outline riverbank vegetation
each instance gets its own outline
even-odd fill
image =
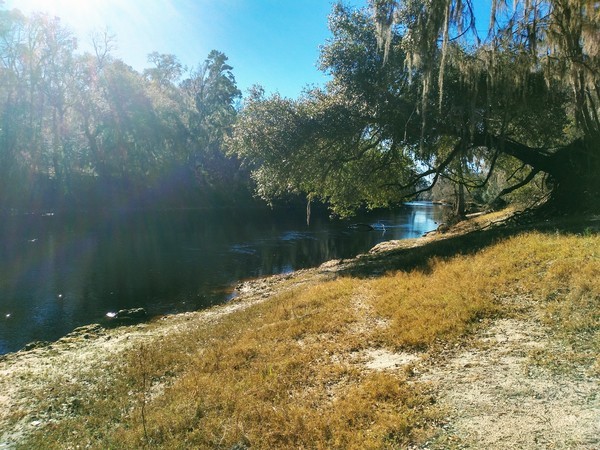
[[[465,216],[467,195],[479,203],[496,205],[507,200],[507,196],[524,187],[541,197],[551,198],[554,210],[597,209],[600,190],[597,174],[600,167],[600,101],[598,40],[600,21],[597,3],[581,0],[490,2],[490,14],[484,18],[477,2],[458,0],[421,1],[371,0],[370,8],[358,9],[337,2],[330,17],[331,38],[321,49],[320,68],[332,78],[325,88],[310,90],[300,99],[284,99],[277,95],[267,96],[257,89],[248,97],[235,125],[230,147],[250,164],[261,197],[271,199],[291,190],[325,202],[338,214],[349,214],[362,205],[373,207],[393,205],[407,196],[429,193],[440,184],[450,188],[457,217]]]
[[[13,402],[3,420],[3,428],[30,426],[21,448],[138,448],[142,447],[171,448],[402,448],[426,443],[444,449],[466,438],[459,431],[449,432],[454,419],[440,393],[446,381],[431,382],[427,374],[448,366],[459,353],[486,347],[478,336],[502,320],[533,324],[544,330],[533,347],[518,350],[525,361],[517,368],[516,378],[526,382],[542,373],[559,380],[566,393],[577,380],[596,381],[600,378],[600,304],[600,244],[596,221],[579,233],[494,231],[465,235],[474,244],[451,256],[424,258],[415,269],[410,251],[445,252],[443,238],[397,243],[397,247],[349,261],[326,264],[321,268],[259,282],[229,305],[204,313],[171,318],[124,332],[119,329],[67,340],[65,346],[12,355],[1,363],[6,382],[18,385],[6,390]],[[594,421],[579,420],[577,430],[570,424],[558,433],[559,442],[573,438],[572,444],[588,439]],[[497,404],[526,401],[531,392],[519,398],[497,391]],[[590,395],[579,407],[597,413],[597,396]],[[555,425],[551,414],[537,434],[550,433]],[[519,417],[510,425],[519,429]]]
[[[148,67],[139,73],[113,55],[115,38],[105,33],[93,37],[93,52],[78,54],[76,38],[57,19],[35,13],[27,18],[17,10],[0,10],[0,148],[0,208],[27,211],[47,209],[236,206],[252,204],[252,193],[271,203],[289,196],[311,203],[320,202],[339,215],[350,215],[358,209],[394,206],[410,197],[435,195],[452,202],[459,218],[468,211],[467,201],[497,207],[521,191],[521,198],[551,199],[554,213],[571,209],[597,209],[600,121],[598,30],[598,6],[588,0],[493,2],[486,18],[471,0],[420,1],[370,0],[363,9],[335,2],[330,18],[331,38],[321,47],[320,68],[331,77],[326,86],[308,90],[296,100],[266,94],[256,85],[243,100],[226,55],[214,49],[196,68],[185,69],[174,54],[149,53]]]
[[[57,18],[42,14],[25,15],[17,10],[7,11],[0,5],[0,155],[0,212],[14,210],[24,212],[68,209],[73,210],[203,207],[250,205],[252,200],[249,178],[236,159],[224,156],[222,143],[236,116],[236,105],[241,96],[226,55],[214,50],[194,68],[184,68],[175,55],[154,53],[148,54],[148,67],[140,72],[114,56],[117,38],[106,32],[93,35],[93,52],[78,53],[76,36]]]

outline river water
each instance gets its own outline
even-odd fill
[[[221,213],[200,211],[132,212],[100,216],[47,214],[4,217],[0,224],[0,354],[15,351],[34,340],[54,341],[79,326],[100,321],[111,311],[142,306],[152,315],[196,310],[227,300],[233,285],[240,280],[312,267],[331,259],[352,257],[385,240],[417,237],[435,228],[443,215],[442,207],[416,201],[396,210],[374,213],[353,220],[373,225],[374,231],[360,231],[349,228],[349,223],[316,218],[308,227],[301,215],[241,212]]]

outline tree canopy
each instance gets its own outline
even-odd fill
[[[78,54],[76,38],[55,17],[0,10],[0,202],[2,209],[83,204],[142,205],[161,198],[179,204],[246,196],[252,176],[259,196],[270,202],[289,193],[323,202],[342,216],[363,207],[372,208],[396,204],[412,196],[431,193],[454,196],[458,216],[464,213],[466,192],[481,203],[491,203],[531,186],[558,208],[600,208],[600,6],[592,0],[492,0],[488,19],[477,16],[473,0],[371,0],[368,7],[358,9],[336,2],[330,16],[331,38],[322,46],[319,65],[331,79],[325,87],[308,89],[297,99],[265,94],[258,86],[240,103],[241,96],[226,55],[214,50],[195,69],[184,68],[175,55],[154,52],[148,55],[148,67],[140,73],[112,55],[116,39],[105,32],[93,37],[93,53]]]
[[[249,181],[235,158],[226,157],[222,151],[223,139],[229,132],[237,114],[237,104],[241,96],[226,56],[215,50],[193,70],[185,69],[175,55],[155,52],[148,55],[148,67],[140,73],[112,54],[116,38],[106,33],[97,33],[93,39],[93,53],[77,53],[77,39],[59,20],[43,14],[24,15],[17,10],[8,11],[0,9],[0,210],[17,209],[32,210],[49,208],[94,207],[210,206],[216,203],[237,201],[236,197],[250,200]]]
[[[586,0],[498,0],[491,3],[489,24],[483,34],[471,0],[372,0],[369,8],[355,9],[338,2],[330,15],[331,38],[322,48],[320,67],[332,77],[326,88],[311,90],[295,101],[276,96],[266,98],[259,92],[248,98],[236,125],[230,148],[249,162],[261,196],[270,199],[285,192],[301,192],[310,199],[319,198],[343,215],[362,205],[373,207],[396,203],[403,198],[429,190],[442,181],[455,185],[458,199],[465,190],[478,193],[483,200],[492,201],[532,182],[543,184],[554,205],[562,209],[573,207],[598,207],[600,190],[600,127],[599,112],[600,90],[599,64],[600,10],[597,2]],[[457,201],[457,214],[464,213],[463,202]]]

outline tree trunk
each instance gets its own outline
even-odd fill
[[[559,212],[564,212],[594,210],[600,211],[600,147],[597,139],[590,137],[576,140],[566,146],[556,149],[542,149],[532,148],[516,142],[507,140],[502,143],[502,151],[516,158],[531,167],[534,172],[545,172],[548,176],[548,182],[552,189],[550,205]]]
[[[466,216],[465,188],[463,177],[464,175],[464,163],[463,156],[459,156],[458,161],[458,170],[459,176],[458,185],[456,191],[456,199],[454,215],[456,220],[463,220]]]
[[[465,188],[463,183],[459,181],[456,191],[456,198],[454,215],[457,220],[462,220],[465,216],[466,211],[465,198]]]
[[[578,140],[567,146],[558,150],[551,158],[551,169],[548,173],[552,184],[552,201],[557,208],[566,212],[571,211],[600,210],[600,149],[593,142],[583,140]]]

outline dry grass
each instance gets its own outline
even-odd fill
[[[94,384],[92,397],[74,406],[67,419],[48,425],[25,444],[23,448],[141,448],[332,448],[347,449],[404,448],[410,443],[424,442],[440,415],[430,388],[411,379],[410,370],[372,371],[357,363],[353,355],[372,347],[426,351],[433,355],[438,347],[462,340],[488,318],[533,308],[564,349],[563,355],[533,354],[536,361],[549,367],[583,367],[585,371],[598,373],[600,348],[600,236],[551,235],[532,233],[511,238],[468,256],[430,260],[419,270],[390,273],[371,279],[344,277],[333,281],[314,283],[282,293],[244,310],[228,314],[215,323],[198,323],[193,331],[178,332],[139,348],[134,354],[124,355],[105,382]],[[70,394],[66,387],[57,404],[65,404]],[[364,327],[377,318],[382,326]]]
[[[431,401],[425,390],[408,387],[403,374],[368,374],[349,364],[337,361],[335,356],[353,351],[361,344],[352,339],[346,339],[350,327],[356,320],[352,306],[353,292],[357,285],[356,280],[343,279],[298,291],[290,292],[238,314],[228,316],[215,327],[196,337],[202,345],[198,354],[193,357],[185,374],[161,396],[148,405],[149,442],[163,448],[193,447],[208,448],[229,448],[251,444],[256,448],[378,448],[382,442],[401,444],[411,437],[412,430],[420,428],[412,418],[415,406],[427,409]],[[115,443],[128,442],[127,446],[132,448],[145,441],[138,421],[136,429],[122,429],[115,433]]]

